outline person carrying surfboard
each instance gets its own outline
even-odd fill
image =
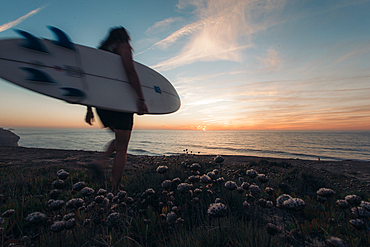
[[[105,128],[111,129],[115,134],[115,139],[111,142],[106,151],[96,163],[96,167],[102,171],[101,167],[109,156],[115,151],[116,151],[112,169],[112,193],[114,194],[118,193],[120,184],[127,161],[127,151],[133,124],[133,113],[129,113],[107,110],[96,107],[96,111]],[[132,56],[132,48],[130,45],[130,36],[124,27],[118,27],[110,30],[108,37],[102,42],[99,48],[100,49],[120,55],[123,65],[130,83],[134,89],[138,96],[137,109],[137,113],[139,116],[148,112],[141,86],[140,81],[134,66],[134,62]],[[95,118],[91,106],[88,106],[85,121],[92,126],[92,120]]]

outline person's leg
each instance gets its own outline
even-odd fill
[[[102,167],[103,165],[104,167],[105,161],[106,163],[108,157],[115,151],[115,139],[113,139],[109,144],[108,148],[107,149],[99,158],[96,162]]]
[[[114,139],[109,143],[108,147],[104,153],[94,162],[94,166],[98,173],[104,174],[103,173],[103,172],[105,165],[108,160],[108,157],[115,152],[115,139]],[[113,126],[108,128],[113,132],[114,132]]]
[[[129,140],[130,140],[131,132],[130,130],[115,130],[116,139],[115,140],[115,147],[116,153],[113,164],[112,171],[112,190],[113,194],[117,193],[119,189],[119,185],[121,181],[126,164],[127,160],[127,152]]]

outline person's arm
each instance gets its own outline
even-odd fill
[[[90,125],[92,125],[92,120],[94,120],[94,115],[92,109],[92,107],[91,106],[87,106],[87,111],[85,119],[85,122],[89,124]]]
[[[140,81],[134,66],[134,61],[133,61],[131,48],[128,43],[123,43],[119,46],[118,51],[118,53],[121,57],[124,66],[128,77],[129,81],[136,92],[139,98],[138,103],[138,114],[141,115],[147,112],[147,107],[145,103],[145,99],[142,91]]]

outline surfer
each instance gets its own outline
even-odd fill
[[[109,145],[106,151],[96,163],[98,169],[102,170],[102,166],[108,157],[115,151],[116,153],[113,164],[112,171],[112,191],[114,195],[119,191],[119,187],[127,161],[127,151],[133,124],[133,113],[118,112],[99,108],[96,108],[96,111],[105,128],[111,129],[115,134],[115,138]],[[122,27],[111,29],[109,35],[101,44],[99,48],[100,49],[120,55],[124,68],[126,71],[129,81],[139,97],[137,104],[138,110],[137,114],[140,115],[144,114],[148,111],[142,91],[140,81],[134,66],[134,62],[132,56],[132,48],[130,45],[130,37],[125,28]],[[92,126],[92,120],[95,118],[91,106],[88,106],[85,121]]]

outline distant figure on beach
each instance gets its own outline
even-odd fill
[[[110,155],[115,151],[116,153],[113,164],[112,171],[112,193],[115,194],[119,191],[119,187],[127,161],[127,151],[133,124],[133,113],[129,113],[119,112],[96,108],[96,111],[105,128],[108,128],[115,133],[115,139],[111,141],[106,151],[96,163],[94,164],[96,168],[102,172],[102,167]],[[124,27],[118,27],[110,30],[108,37],[102,42],[99,48],[100,49],[120,55],[122,60],[123,66],[126,71],[129,81],[139,97],[137,104],[138,110],[137,114],[141,115],[147,112],[147,108],[141,88],[140,81],[134,66],[134,62],[132,56],[132,48],[130,45],[130,36]],[[91,106],[88,106],[85,121],[92,126],[92,122],[94,115]]]

